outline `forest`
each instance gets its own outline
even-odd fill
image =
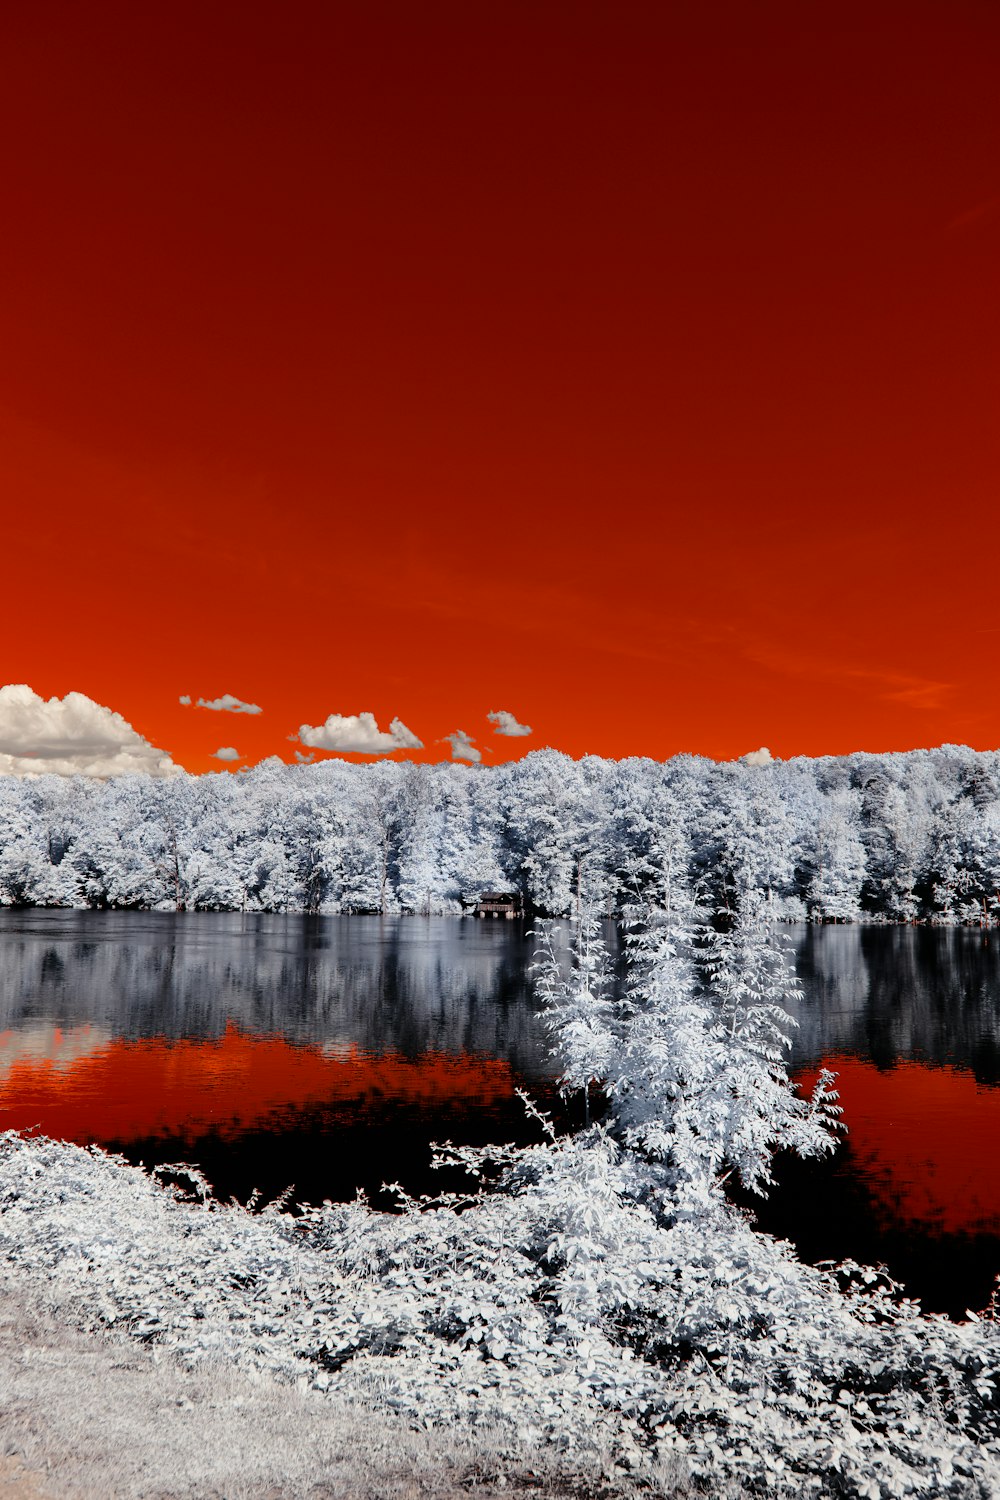
[[[663,827],[681,829],[691,862],[687,873],[709,904],[719,905],[736,864],[751,860],[754,876],[782,920],[983,923],[1000,921],[1000,753],[946,745],[938,749],[779,761],[752,756],[726,764],[684,754],[668,760],[572,758],[546,749],[502,765],[325,762],[290,767],[274,757],[243,773],[151,778],[0,777],[0,904],[166,910],[458,914],[483,890],[518,890],[535,913],[557,917],[578,910],[583,874],[608,915],[618,915],[633,893],[635,871]]]

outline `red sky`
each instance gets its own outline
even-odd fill
[[[26,682],[46,696],[76,689],[110,706],[193,771],[220,745],[291,757],[287,733],[334,713],[399,717],[441,758],[439,737],[461,727],[505,756],[547,743],[571,753],[734,756],[764,743],[781,755],[1000,741],[995,507],[1000,446],[1000,8],[990,1],[625,3],[547,0],[148,5],[39,3],[6,7],[0,27],[3,230],[0,234],[0,501],[5,564],[0,682]],[[264,707],[257,718],[180,708],[178,695],[237,695]],[[536,730],[530,739],[493,739],[484,714],[503,707]]]

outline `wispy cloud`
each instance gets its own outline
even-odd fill
[[[992,222],[1000,218],[1000,195],[994,195],[978,202],[954,217],[946,226],[945,232],[950,235],[960,235]]]
[[[381,731],[373,714],[368,711],[357,715],[349,716],[330,714],[324,724],[317,726],[301,725],[298,736],[302,743],[313,748],[332,752],[383,755],[399,750],[423,749],[423,742],[406,727],[398,717],[393,719],[387,732]]]
[[[488,712],[487,718],[494,726],[494,734],[512,737],[529,736],[532,732],[531,726],[520,724],[512,713],[504,710],[497,710]]]
[[[178,774],[180,770],[167,755],[150,744],[121,715],[78,692],[68,692],[64,698],[42,699],[27,684],[0,686],[0,775],[31,776],[46,774],[103,777],[133,773],[162,777]]]
[[[845,678],[863,683],[870,683],[878,695],[884,699],[903,703],[915,709],[930,710],[944,707],[953,684],[940,680],[874,669],[845,669],[843,674]]]
[[[450,744],[451,748],[452,759],[476,763],[480,762],[482,758],[481,752],[476,746],[473,738],[464,731],[460,729],[443,737],[442,742]]]
[[[836,659],[816,659],[795,648],[771,643],[744,643],[743,653],[748,659],[775,672],[814,682],[839,683],[846,688],[868,688],[873,695],[884,700],[898,702],[918,710],[931,710],[945,707],[954,685],[944,680],[878,667],[856,665]]]
[[[210,701],[200,696],[195,706],[217,712],[224,712],[256,715],[262,712],[261,707],[255,704],[245,702],[228,693]],[[191,705],[191,698],[187,695],[183,695],[179,700],[182,705]]]
[[[231,762],[239,760],[243,758],[237,750],[233,747],[221,747],[214,752],[212,758],[225,762]]]

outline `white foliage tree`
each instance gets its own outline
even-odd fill
[[[702,960],[713,1017],[709,1034],[713,1061],[702,1092],[701,1125],[708,1165],[713,1172],[728,1164],[748,1188],[760,1192],[771,1183],[771,1161],[778,1150],[791,1150],[802,1156],[820,1155],[833,1149],[839,1113],[831,1072],[822,1069],[810,1099],[801,1098],[788,1076],[786,1056],[794,1021],[784,1006],[799,984],[777,935],[771,902],[763,891],[752,886],[740,893],[738,912],[721,927],[704,928]]]
[[[560,1083],[565,1092],[582,1091],[588,1120],[591,1083],[607,1078],[614,1053],[615,1015],[608,951],[594,901],[588,897],[586,872],[582,874],[584,896],[579,915],[571,927],[567,947],[558,945],[563,930],[551,920],[539,928],[539,944],[533,968],[536,989],[546,1008],[554,1053],[560,1065]]]
[[[709,1046],[710,1010],[697,987],[691,951],[695,904],[683,876],[684,844],[677,837],[664,839],[656,856],[645,861],[643,895],[625,909],[625,926],[628,978],[609,1088],[621,1139],[648,1159],[669,1166],[672,1189],[678,1204],[704,1200],[714,1187],[714,1163],[705,1160],[702,1097],[712,1065]]]
[[[861,910],[860,899],[866,871],[864,847],[860,835],[860,796],[856,791],[840,789],[827,798],[825,809],[816,831],[814,860],[815,872],[809,888],[809,911],[822,920],[845,921],[858,920]]]

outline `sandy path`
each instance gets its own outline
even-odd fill
[[[310,1500],[331,1497],[453,1495],[469,1462],[444,1440],[422,1439],[384,1413],[375,1420],[317,1394],[239,1375],[227,1367],[207,1367],[193,1373],[133,1342],[78,1333],[46,1310],[39,1290],[4,1273],[0,1279],[0,1498],[12,1500],[130,1500],[134,1497],[223,1497],[227,1500]]]
[[[27,1470],[16,1459],[0,1458],[0,1500],[49,1500],[51,1492],[44,1488],[42,1476]]]
[[[0,1500],[453,1500],[508,1495],[513,1488],[536,1499],[606,1494],[599,1470],[578,1484],[564,1479],[543,1460],[527,1459],[515,1475],[499,1460],[487,1434],[474,1440],[443,1432],[415,1433],[388,1412],[357,1411],[319,1394],[237,1374],[228,1366],[204,1366],[194,1373],[130,1340],[83,1334],[63,1323],[44,1305],[45,1285],[0,1266]]]

